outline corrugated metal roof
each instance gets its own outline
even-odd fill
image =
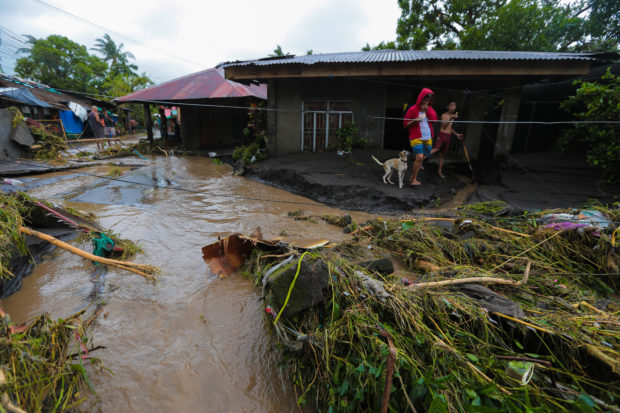
[[[586,53],[525,52],[521,51],[485,51],[463,50],[389,50],[382,50],[338,53],[331,53],[297,56],[292,55],[279,58],[268,58],[256,60],[226,63],[221,66],[244,66],[248,65],[265,66],[287,64],[296,64],[309,65],[323,63],[366,63],[389,62],[408,62],[434,60],[575,60],[588,61],[596,59],[594,54]]]
[[[240,83],[225,79],[223,68],[212,68],[175,79],[174,79],[152,87],[138,91],[116,99],[117,102],[144,101],[170,101],[215,98],[256,97],[262,99],[267,99],[267,84],[253,85],[245,85]]]

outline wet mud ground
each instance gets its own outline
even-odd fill
[[[603,202],[612,202],[620,197],[620,185],[609,185],[602,182],[596,171],[586,167],[583,156],[547,153],[531,154],[512,154],[502,165],[479,165],[475,163],[473,176],[466,163],[452,163],[444,167],[445,180],[437,175],[437,156],[425,161],[425,170],[420,172],[419,179],[423,185],[415,187],[407,185],[402,189],[382,182],[383,169],[372,160],[371,155],[375,155],[381,162],[395,156],[397,151],[379,150],[353,150],[352,159],[330,152],[315,153],[305,152],[278,158],[272,158],[249,167],[247,175],[250,179],[266,182],[327,204],[344,208],[374,212],[400,213],[421,208],[434,208],[460,205],[467,202],[501,200],[518,209],[539,209],[577,207],[590,199],[597,199]],[[410,158],[404,181],[409,182],[412,166]],[[391,180],[397,182],[396,172]]]
[[[97,352],[114,375],[92,370],[90,378],[100,397],[90,399],[81,409],[88,412],[215,411],[253,412],[257,411],[298,412],[294,390],[286,373],[278,367],[278,357],[263,326],[262,304],[252,284],[240,274],[221,280],[211,274],[201,257],[201,248],[217,239],[218,235],[250,232],[258,225],[267,239],[286,233],[284,240],[295,243],[326,238],[336,241],[346,237],[339,228],[322,222],[296,221],[286,216],[289,211],[303,209],[312,214],[343,214],[341,210],[321,206],[305,198],[231,174],[231,168],[201,157],[152,157],[147,165],[126,170],[120,179],[145,185],[93,177],[82,173],[105,175],[108,167],[103,166],[68,172],[61,172],[22,179],[30,194],[95,214],[102,225],[142,245],[146,253],[137,256],[133,261],[160,266],[162,273],[158,285],[153,287],[134,274],[111,269],[97,281],[89,279],[94,267],[91,263],[65,251],[56,249],[45,254],[44,259],[23,282],[21,289],[0,303],[16,322],[22,322],[47,311],[54,317],[65,317],[90,305],[105,302],[106,317],[101,316],[92,329],[93,344],[108,347]],[[363,221],[369,217],[362,213],[353,213],[354,220]],[[294,203],[270,202],[261,199]]]

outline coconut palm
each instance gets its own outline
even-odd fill
[[[104,34],[103,38],[97,38],[95,41],[95,46],[90,49],[96,51],[103,55],[103,60],[110,63],[110,69],[115,68],[119,64],[124,67],[135,66],[133,65],[128,65],[128,59],[135,59],[135,56],[131,52],[123,51],[124,44],[122,43],[117,45],[108,34]]]

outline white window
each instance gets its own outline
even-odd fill
[[[310,101],[302,102],[301,151],[323,151],[327,149],[330,139],[336,139],[336,131],[344,124],[348,122],[353,122],[353,102],[349,101]]]

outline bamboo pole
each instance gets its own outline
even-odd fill
[[[531,267],[531,261],[528,260],[522,280],[518,281],[496,277],[488,277],[484,276],[478,277],[471,277],[438,281],[411,284],[408,288],[414,290],[425,288],[430,288],[451,285],[474,283],[487,283],[511,285],[518,286],[527,283]]]
[[[596,358],[610,367],[615,374],[620,375],[620,361],[609,356],[604,353],[597,348],[593,345],[587,344],[586,347],[587,352],[592,356]]]
[[[521,320],[504,314],[499,312],[493,312],[494,314],[520,324],[530,327],[534,329],[551,335],[555,334],[553,331],[543,328],[527,322]]]
[[[80,256],[89,260],[133,272],[145,278],[150,281],[154,281],[154,276],[152,275],[158,271],[156,267],[148,265],[121,261],[97,256],[77,248],[71,245],[59,240],[54,237],[26,227],[21,226],[18,230],[25,234],[37,237],[72,253]]]

